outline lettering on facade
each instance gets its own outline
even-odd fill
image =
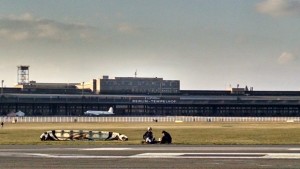
[[[140,100],[134,99],[133,98],[132,103],[144,103],[148,104],[146,103],[153,104],[173,104],[177,102],[176,100],[166,100],[154,99],[150,99]]]

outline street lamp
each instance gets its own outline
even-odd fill
[[[82,82],[82,97],[84,94],[84,82]]]
[[[1,95],[3,95],[3,86],[4,80],[2,80],[1,83]]]

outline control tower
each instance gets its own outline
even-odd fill
[[[18,78],[17,80],[18,84],[23,84],[21,85],[25,84],[28,84],[29,82],[29,66],[25,65],[19,65],[18,68],[18,73],[17,71],[18,75],[17,78]]]

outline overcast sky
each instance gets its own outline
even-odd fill
[[[137,77],[161,77],[167,80],[180,80],[182,90],[223,90],[230,86],[252,87],[256,90],[300,90],[300,60],[300,1],[296,0],[38,0],[28,0],[24,1],[14,0],[0,0],[0,77],[4,82],[4,86],[12,86],[17,83],[17,65],[30,65],[30,79],[39,82],[56,82],[65,83],[86,81],[108,75],[112,78],[117,77],[133,77],[137,69]]]

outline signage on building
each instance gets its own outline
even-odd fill
[[[168,98],[152,97],[143,97],[139,98],[133,98],[131,99],[132,103],[143,103],[141,104],[145,103],[148,104],[146,103],[151,104],[172,104],[177,103],[177,99],[175,98]]]

